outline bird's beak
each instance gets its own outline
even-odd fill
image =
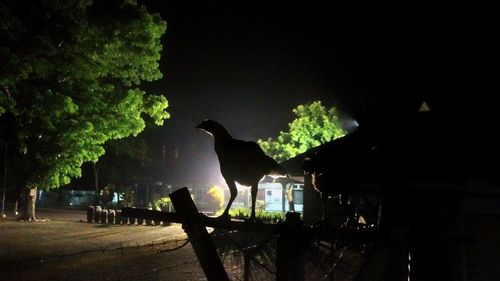
[[[199,129],[211,135],[214,135],[206,129],[203,125],[204,124],[200,124],[198,125],[194,128]]]

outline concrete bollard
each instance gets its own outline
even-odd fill
[[[105,224],[107,223],[108,214],[108,210],[104,209],[101,212],[101,218],[100,223]]]
[[[87,221],[88,223],[92,223],[93,222],[94,210],[94,206],[88,206],[87,209]]]
[[[115,210],[110,209],[109,211],[108,209],[108,224],[114,224],[115,222]]]
[[[101,213],[102,209],[101,206],[95,206],[94,211],[94,216],[93,218],[94,222],[99,223],[101,219]]]
[[[122,216],[121,214],[121,224],[125,225],[129,224],[129,218],[125,216]]]
[[[121,210],[115,210],[115,224],[122,224]]]

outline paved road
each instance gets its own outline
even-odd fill
[[[159,250],[168,250],[178,247],[186,241],[186,237],[180,225],[162,226],[114,225],[90,224],[85,222],[86,216],[85,211],[75,210],[40,209],[37,216],[46,220],[38,222],[18,222],[10,218],[0,219],[0,280],[122,280],[206,280],[189,243],[178,250],[158,253]]]
[[[152,280],[175,281],[207,280],[189,243],[181,247],[186,241],[186,237],[180,225],[176,224],[169,226],[108,225],[86,222],[86,211],[77,210],[39,209],[37,217],[46,219],[39,222],[17,222],[12,217],[0,218],[0,281],[42,281],[46,280],[57,281],[75,281],[104,280],[117,281],[134,280],[147,281]],[[236,251],[229,240],[223,239],[218,249],[223,250],[218,253],[231,280],[243,280],[244,260],[241,251]],[[276,276],[270,271],[275,271],[273,252],[266,248],[260,258],[250,264],[251,280],[275,280]],[[326,275],[324,271],[306,264],[306,280],[320,280]],[[347,280],[338,275],[334,280]],[[261,241],[261,237],[255,241]]]

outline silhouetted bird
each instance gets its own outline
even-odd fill
[[[226,208],[221,217],[225,219],[229,217],[228,213],[232,203],[237,195],[237,190],[235,182],[247,186],[251,186],[252,206],[250,220],[255,221],[255,206],[258,188],[258,182],[266,175],[286,175],[286,170],[273,159],[265,154],[258,144],[253,142],[234,139],[222,125],[212,120],[205,120],[196,127],[212,135],[214,139],[215,150],[219,160],[221,172],[230,190],[230,197]]]

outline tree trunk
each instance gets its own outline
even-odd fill
[[[27,211],[29,216],[28,220],[31,221],[37,221],[35,211],[36,207],[37,189],[35,186],[34,188],[30,189],[29,192]]]
[[[25,194],[20,195],[25,198],[21,198],[21,206],[22,212],[18,220],[37,221],[36,216],[36,211],[35,213],[36,208],[37,188],[35,187],[30,189],[26,189],[26,190]]]
[[[289,206],[289,212],[295,212],[294,199],[294,195],[293,184],[289,184],[288,186],[287,184],[287,199]]]
[[[95,202],[94,202],[96,206],[99,205],[101,205],[100,198],[99,190],[98,175],[98,167],[97,162],[94,162],[93,165],[94,178],[95,190],[96,194],[95,195]]]
[[[7,158],[8,144],[9,143],[5,142],[4,147],[4,163],[3,184],[3,188],[2,207],[2,213],[1,211],[2,217],[5,217],[5,204],[6,192],[7,174]]]

